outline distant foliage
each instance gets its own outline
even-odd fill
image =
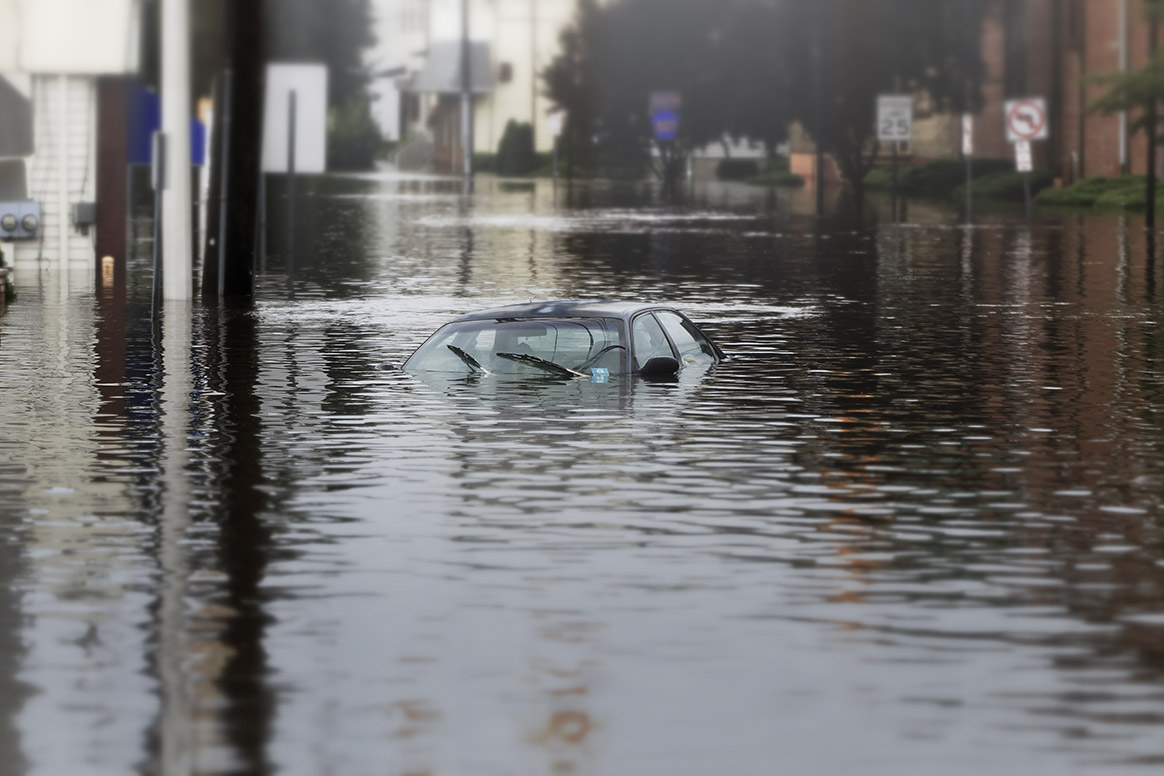
[[[1008,170],[989,174],[973,179],[972,190],[974,196],[990,199],[1020,202],[1024,199],[1023,175],[1013,170]],[[1047,170],[1037,169],[1030,173],[1030,191],[1033,197],[1053,183],[1053,176]],[[955,189],[953,193],[956,198],[965,197],[965,184]]]
[[[1114,177],[1097,176],[1083,179],[1063,188],[1047,188],[1040,192],[1035,200],[1041,205],[1046,205],[1128,210],[1143,210],[1146,206],[1146,176],[1141,174],[1134,174]],[[1159,209],[1164,203],[1164,192],[1157,191],[1156,196],[1156,208]]]
[[[982,69],[978,41],[979,22],[992,0],[961,0],[957,3],[904,0],[624,0],[611,3],[579,0],[575,22],[561,35],[561,53],[542,74],[550,98],[567,113],[567,153],[589,167],[605,168],[615,162],[651,165],[657,158],[648,104],[651,91],[679,91],[682,101],[676,151],[680,157],[694,149],[726,137],[744,137],[763,142],[771,158],[793,122],[799,120],[827,154],[831,154],[859,196],[865,176],[877,158],[873,117],[878,93],[927,91],[934,110],[959,110],[976,107]]]
[[[497,174],[503,176],[522,176],[531,174],[538,167],[539,161],[534,149],[533,127],[528,123],[519,123],[511,119],[507,124],[499,145],[495,162]]]
[[[371,117],[368,97],[357,94],[349,98],[345,104],[330,109],[328,117],[327,152],[327,166],[329,170],[345,171],[360,171],[373,169],[383,143],[379,128]]]
[[[716,174],[719,179],[728,180],[740,180],[758,175],[760,171],[759,163],[754,159],[723,158],[717,165]]]
[[[960,159],[938,159],[919,165],[900,165],[898,173],[898,190],[903,193],[921,196],[942,198],[949,197],[956,188],[965,184],[966,170],[965,161]],[[972,179],[995,173],[1012,170],[1014,165],[1009,160],[975,159],[971,162]],[[872,189],[889,189],[892,185],[892,169],[886,165],[872,169],[865,177],[865,186]]]

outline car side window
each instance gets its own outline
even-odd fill
[[[634,354],[637,368],[641,369],[652,357],[675,357],[673,352],[660,325],[650,313],[638,316],[632,323],[632,333],[634,344]]]
[[[681,316],[673,312],[665,311],[657,311],[657,316],[679,352],[679,359],[681,363],[692,364],[709,364],[715,362],[715,353],[714,348],[695,326]]]

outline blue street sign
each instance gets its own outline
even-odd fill
[[[676,139],[679,125],[679,115],[677,111],[667,110],[656,111],[652,116],[652,123],[656,139],[660,141],[670,141]]]

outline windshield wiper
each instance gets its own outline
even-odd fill
[[[527,364],[561,376],[580,377],[590,377],[582,372],[573,370],[542,358],[528,354],[510,353],[499,353],[495,354],[499,357]]]
[[[486,375],[492,374],[484,367],[472,356],[464,350],[452,344],[447,344],[446,347],[461,359],[467,365],[472,369],[478,370]]]
[[[618,344],[613,344],[603,348],[596,354],[585,361],[576,368],[580,371],[591,366],[599,360],[604,355],[610,351],[616,349],[621,349],[626,350],[625,346]]]

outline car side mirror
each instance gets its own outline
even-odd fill
[[[652,377],[673,375],[677,373],[680,367],[679,361],[671,357],[655,357],[648,360],[644,366],[640,369],[640,375],[647,377]]]

